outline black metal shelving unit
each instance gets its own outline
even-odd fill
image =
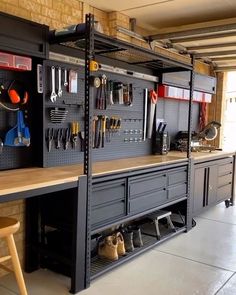
[[[57,44],[65,47],[79,50],[80,56],[83,51],[85,58],[85,112],[84,116],[85,122],[85,141],[84,164],[84,173],[86,176],[86,208],[87,212],[86,221],[86,253],[77,252],[76,255],[86,255],[85,260],[85,270],[84,285],[81,287],[81,281],[76,280],[76,271],[74,275],[74,284],[70,292],[74,293],[89,286],[91,280],[113,268],[138,255],[171,237],[182,232],[190,229],[191,225],[190,195],[191,187],[190,183],[191,171],[191,149],[190,145],[191,141],[192,119],[192,106],[194,83],[194,73],[193,69],[194,61],[194,57],[192,57],[192,63],[190,64],[174,60],[169,57],[145,48],[112,38],[98,32],[94,28],[94,16],[90,14],[86,16],[86,23],[82,25],[78,25],[75,31],[67,35],[59,34],[53,37],[50,42],[52,44]],[[92,99],[93,88],[90,84],[90,65],[91,61],[95,60],[95,57],[104,57],[115,62],[124,62],[129,66],[138,66],[141,68],[151,70],[156,76],[166,72],[173,72],[187,70],[191,71],[190,92],[188,119],[188,148],[187,152],[188,164],[187,184],[186,217],[187,221],[185,226],[178,229],[176,233],[171,233],[166,235],[159,241],[152,237],[145,239],[145,246],[126,256],[120,259],[116,262],[106,262],[102,263],[99,259],[91,259],[90,250],[91,228],[91,206],[90,202],[93,184],[92,173],[92,124],[93,108]]]

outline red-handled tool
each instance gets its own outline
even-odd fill
[[[156,106],[158,97],[157,92],[154,90],[150,90],[149,93],[149,112],[148,125],[147,138],[151,139],[152,138],[153,126],[154,117],[155,111]]]

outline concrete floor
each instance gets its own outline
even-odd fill
[[[188,233],[184,233],[160,245],[135,259],[92,282],[90,288],[80,293],[82,295],[158,295],[236,295],[236,207],[225,208],[223,203],[196,218],[197,226]],[[50,271],[42,269],[31,274],[25,274],[25,277],[29,295],[64,295],[69,294],[68,291],[70,280],[64,276],[56,274]],[[13,275],[8,275],[0,279],[0,295],[9,295],[18,294],[16,282]]]

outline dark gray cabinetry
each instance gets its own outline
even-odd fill
[[[161,172],[159,173],[152,173],[151,175],[145,176],[131,177],[129,184],[129,210],[130,214],[139,213],[157,206],[167,201],[167,192],[166,188],[167,182],[167,174]]]
[[[1,46],[1,50],[12,52],[20,54],[33,56],[43,58],[48,58],[48,38],[49,26],[43,25],[30,21],[10,15],[0,12],[0,30]]]
[[[225,200],[225,196],[230,197],[231,197],[233,188],[233,170],[234,168],[233,163],[233,159],[231,159],[225,163],[220,163],[218,169],[218,181],[217,196],[216,194],[217,201]]]
[[[201,213],[206,207],[217,204],[219,202],[223,201],[232,197],[233,185],[233,157],[229,158],[206,162],[194,165],[194,175],[193,198],[193,214],[195,215]]]
[[[200,91],[208,93],[215,93],[216,89],[216,78],[214,77],[209,76],[195,73],[195,79],[194,88],[196,91]]]
[[[181,71],[183,72],[164,73],[162,76],[162,84],[175,86],[177,87],[186,88],[190,88],[190,72],[188,71]],[[195,77],[194,90],[209,93],[214,94],[216,90],[216,79],[217,78],[206,75],[195,73]]]
[[[91,202],[91,223],[93,229],[97,227],[111,222],[126,215],[126,178],[121,178],[123,179],[109,181],[96,184],[93,186]]]
[[[144,214],[155,210],[160,206],[167,205],[171,202],[177,202],[181,199],[186,198],[187,194],[187,167],[183,165],[180,167],[169,169],[163,169],[158,171],[146,172],[139,171],[136,173],[132,173],[132,176],[126,175],[123,177],[106,180],[104,176],[103,181],[96,180],[93,186],[91,202],[91,222],[92,230],[96,230],[102,227],[129,219],[138,215],[146,215]]]

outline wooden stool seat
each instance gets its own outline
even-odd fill
[[[0,258],[0,263],[4,262],[10,259],[12,260],[14,271],[18,285],[20,292],[21,295],[27,295],[27,292],[22,272],[17,252],[13,235],[15,233],[19,230],[20,226],[20,222],[13,218],[7,217],[0,217],[0,238],[5,238],[6,240],[9,251],[9,255],[1,257]],[[3,265],[0,265],[0,267],[8,271],[12,271]]]
[[[4,237],[10,234],[13,234],[18,231],[18,230],[20,226],[20,222],[13,218],[5,217],[0,217],[0,237]]]

